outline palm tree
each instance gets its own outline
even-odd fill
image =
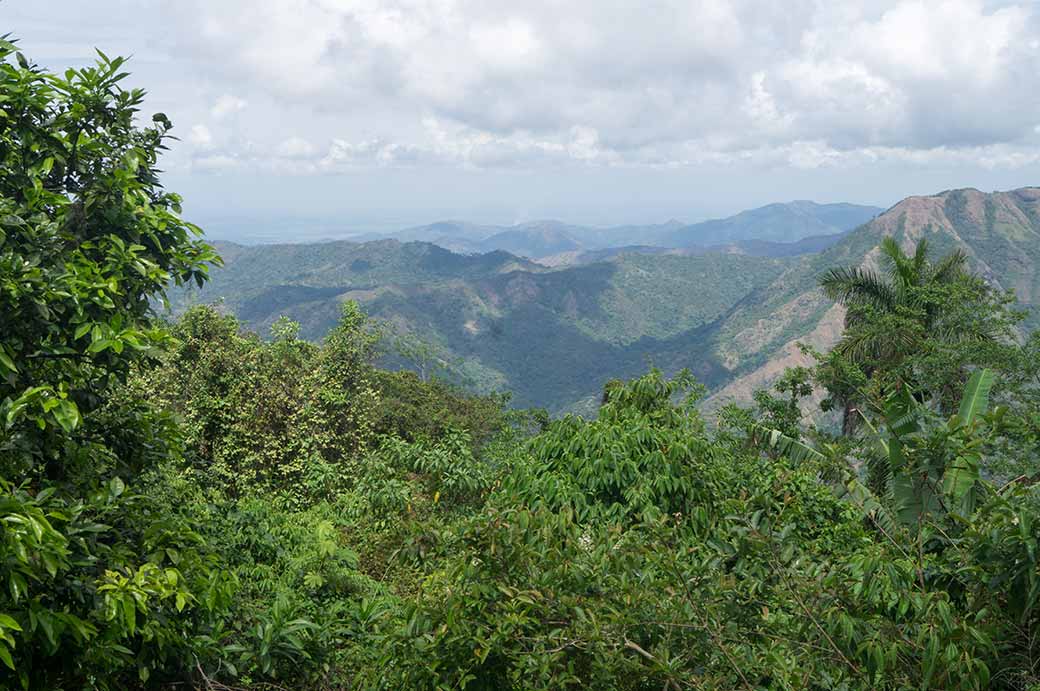
[[[929,245],[925,239],[919,241],[912,256],[905,253],[893,237],[885,237],[880,246],[883,262],[884,273],[857,267],[831,268],[819,281],[827,296],[846,306],[845,332],[833,351],[856,366],[868,377],[878,369],[891,371],[917,350],[923,339],[957,340],[967,337],[988,337],[982,334],[968,335],[951,330],[947,333],[942,323],[944,303],[935,299],[931,288],[945,286],[968,279],[967,256],[961,249],[955,250],[933,265],[928,259]],[[859,396],[855,390],[847,390],[837,396],[844,407],[843,434],[851,434],[856,422],[856,406]]]

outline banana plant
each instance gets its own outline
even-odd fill
[[[979,370],[973,375],[962,397],[958,413],[950,420],[951,432],[955,431],[965,433],[969,438],[946,469],[944,476],[944,492],[959,503],[964,514],[968,514],[974,511],[978,495],[981,457],[980,446],[982,441],[975,434],[978,419],[987,413],[989,406],[989,398],[994,380],[992,372],[988,370]],[[1003,408],[998,408],[995,412],[998,417],[1003,413]]]
[[[862,482],[849,464],[845,461],[839,448],[833,445],[824,445],[824,451],[818,450],[798,439],[789,436],[778,430],[759,427],[757,431],[765,433],[763,437],[768,447],[796,464],[808,461],[816,462],[831,481],[831,486],[837,497],[858,506],[865,518],[877,527],[881,532],[890,535],[896,530],[896,521],[889,509],[869,487]]]
[[[943,424],[928,406],[916,400],[908,388],[902,387],[887,398],[879,427],[864,415],[866,427],[875,445],[866,459],[869,475],[881,479],[874,491],[860,480],[853,468],[839,459],[840,452],[830,445],[820,451],[775,429],[759,428],[768,447],[797,463],[812,460],[837,470],[836,494],[860,507],[866,517],[885,533],[892,533],[900,527],[913,529],[929,516],[956,513],[965,517],[974,512],[980,493],[981,446],[986,439],[979,433],[979,424],[989,411],[989,397],[994,381],[993,371],[982,369],[973,373],[964,390],[958,412]],[[1001,412],[998,408],[993,415],[998,419]]]
[[[900,524],[910,527],[917,525],[927,516],[954,513],[967,516],[974,512],[980,493],[981,444],[986,440],[979,433],[979,422],[988,411],[990,393],[995,379],[991,370],[979,369],[972,374],[963,393],[958,412],[944,423],[937,421],[934,413],[905,387],[893,393],[886,402],[883,418],[883,431],[879,431],[864,416],[879,453],[871,460],[887,464],[880,474],[888,478],[887,498]]]

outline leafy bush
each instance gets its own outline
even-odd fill
[[[159,186],[156,165],[171,123],[158,113],[146,128],[134,123],[144,92],[121,88],[123,61],[101,55],[97,65],[53,75],[36,68],[7,41],[0,41],[0,310],[0,521],[3,527],[0,602],[2,684],[27,688],[126,688],[130,683],[190,675],[194,642],[217,629],[231,586],[192,524],[158,511],[135,488],[139,478],[179,451],[179,432],[168,419],[137,400],[120,399],[112,393],[134,367],[152,357],[170,338],[150,321],[152,300],[160,299],[167,285],[192,280],[202,283],[217,256],[196,237],[199,229],[179,219],[180,199]]]

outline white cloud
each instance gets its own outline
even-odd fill
[[[247,101],[241,98],[225,93],[218,97],[211,108],[210,113],[213,118],[219,120],[245,109],[247,105]]]
[[[1037,28],[1037,12],[1029,5],[1016,5],[990,11],[978,0],[905,0],[891,5],[877,16],[856,16],[840,23],[813,28],[804,35],[801,50],[769,73],[766,81],[782,107],[794,112],[801,127],[793,136],[821,135],[844,148],[878,144],[930,148],[938,145],[971,146],[1021,140],[1036,117],[1036,103],[1031,94],[1040,84],[1040,54],[1024,47]]]
[[[192,162],[192,168],[199,171],[223,171],[233,169],[240,166],[240,162],[235,157],[225,154],[216,154],[197,157]]]
[[[652,7],[602,0],[507,2],[503,0],[315,0],[206,3],[199,0],[170,6],[181,43],[206,66],[216,94],[208,114],[217,123],[237,112],[235,136],[220,141],[260,142],[255,151],[234,151],[244,161],[320,172],[360,165],[388,166],[440,162],[486,167],[568,161],[583,165],[690,165],[702,161],[779,161],[802,169],[869,161],[902,150],[906,161],[933,160],[936,151],[957,151],[983,165],[1012,165],[1030,158],[1040,146],[1035,128],[1040,115],[1034,94],[1040,90],[1040,12],[1035,3],[970,0],[848,0],[826,4],[808,0],[768,3],[752,0],[657,0]],[[286,123],[308,138],[286,137]],[[999,156],[984,155],[995,146],[1007,151]]]
[[[281,142],[277,149],[278,155],[288,158],[306,158],[312,156],[315,152],[315,147],[307,140],[297,136],[293,136]]]
[[[213,138],[212,134],[207,126],[203,124],[194,124],[191,129],[188,138],[190,142],[198,149],[208,149],[212,147],[213,143]]]
[[[528,71],[537,69],[544,56],[544,48],[531,23],[514,17],[502,22],[490,23],[474,26],[469,33],[473,51],[473,57],[489,69],[505,71]]]

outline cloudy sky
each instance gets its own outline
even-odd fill
[[[189,212],[220,236],[257,228],[287,235],[381,229],[451,217],[501,224],[547,217],[592,224],[697,220],[773,201],[803,198],[888,205],[905,196],[967,185],[989,190],[1040,183],[1040,3],[971,0],[701,0],[643,2],[600,0],[0,0],[0,27],[14,35],[31,58],[53,69],[88,62],[95,46],[110,54],[131,55],[132,84],[149,89],[148,108],[168,113],[181,140],[166,159],[168,185],[187,195]]]

